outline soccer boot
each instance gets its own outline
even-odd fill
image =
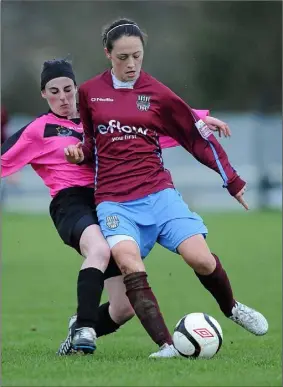
[[[268,329],[268,323],[266,319],[262,314],[251,308],[237,301],[232,310],[232,314],[229,318],[236,323],[255,335],[263,335],[267,333]]]
[[[85,354],[91,354],[95,351],[96,347],[96,340],[97,338],[96,333],[94,329],[89,327],[82,327],[80,328],[75,328],[74,337],[73,335],[72,342],[72,348],[76,351],[82,352]]]
[[[173,345],[173,344],[170,345],[166,343],[165,344],[161,346],[158,352],[153,353],[148,357],[151,358],[173,358],[180,357],[181,355]]]
[[[61,344],[56,354],[60,356],[69,355],[78,352],[82,352],[86,354],[93,353],[96,348],[96,336],[95,331],[91,328],[83,327],[85,328],[77,328],[76,324],[77,316],[73,315],[69,321],[68,330],[68,334],[65,340]]]
[[[72,345],[72,337],[73,337],[75,332],[75,328],[77,317],[78,316],[74,315],[69,319],[68,329],[68,333],[66,338],[61,344],[57,352],[57,355],[61,356],[68,355],[74,352]]]

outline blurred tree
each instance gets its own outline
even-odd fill
[[[70,52],[79,83],[95,75],[109,65],[104,56],[101,41],[101,30],[104,25],[116,18],[125,16],[136,20],[149,35],[149,40],[144,63],[145,69],[161,80],[192,105],[209,107],[218,110],[248,110],[262,108],[268,111],[281,111],[281,69],[282,3],[274,1],[246,1],[242,2],[228,1],[85,1],[9,1],[5,0],[1,2],[2,47],[2,98],[10,112],[23,112],[35,115],[41,112],[45,105],[40,98],[39,82],[41,66],[44,60],[54,57],[64,57]]]
[[[282,22],[281,18],[282,12],[282,2],[260,2],[249,1],[245,2],[202,2],[205,22],[200,32],[200,43],[197,48],[202,58],[198,67],[197,76],[200,89],[205,90],[205,105],[212,101],[214,109],[245,110],[263,108],[267,110],[281,110],[281,100]],[[263,107],[262,99],[266,100]],[[268,94],[269,101],[265,98]]]

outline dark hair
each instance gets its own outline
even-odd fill
[[[115,21],[110,24],[103,29],[102,38],[103,46],[110,52],[112,51],[114,42],[123,36],[134,36],[139,37],[143,45],[145,45],[145,41],[146,35],[139,27],[135,22],[126,18],[122,18]]]
[[[71,62],[65,59],[53,59],[44,62],[41,74],[41,90],[43,90],[48,82],[53,79],[55,78],[62,77],[67,77],[73,80],[74,84],[76,85],[75,75],[73,71]]]

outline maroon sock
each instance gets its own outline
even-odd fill
[[[167,328],[162,315],[160,311],[158,303],[147,281],[147,274],[144,272],[135,272],[125,276],[124,281],[126,288],[126,293],[136,314],[143,326],[154,342],[160,346],[166,343],[172,344],[172,338]]]
[[[235,305],[235,301],[233,297],[233,294],[229,279],[226,272],[223,268],[219,259],[214,253],[213,255],[216,261],[216,268],[211,274],[207,275],[201,275],[195,272],[197,276],[202,284],[212,295],[216,300],[222,312],[228,317],[232,315],[232,309]]]

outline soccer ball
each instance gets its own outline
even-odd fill
[[[192,313],[184,316],[177,324],[174,330],[173,337],[173,343],[175,347],[182,356],[190,358],[204,358],[208,359],[213,357],[219,350],[222,344],[223,336],[222,330],[218,322],[212,317],[204,313]]]

